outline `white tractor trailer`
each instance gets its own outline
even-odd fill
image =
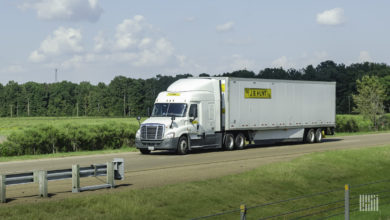
[[[136,146],[144,155],[154,150],[167,150],[174,151],[180,154],[185,154],[192,149],[203,148],[222,148],[226,150],[241,149],[245,148],[246,143],[260,144],[265,142],[286,141],[303,141],[308,143],[321,142],[324,135],[333,135],[335,126],[335,82],[300,81],[284,80],[219,77],[202,78],[194,78],[180,79],[168,87],[167,91],[161,92],[156,99],[151,116],[142,123],[136,134]]]

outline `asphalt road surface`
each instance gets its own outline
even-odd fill
[[[149,155],[142,155],[137,152],[97,155],[69,157],[65,158],[30,160],[0,163],[0,173],[4,174],[13,173],[18,173],[42,169],[43,170],[66,169],[71,168],[71,164],[78,164],[81,166],[88,166],[92,164],[99,164],[110,161],[114,158],[124,158],[125,162],[125,180],[115,182],[120,186],[111,191],[118,191],[126,189],[146,188],[176,183],[208,179],[243,172],[272,162],[285,161],[295,158],[308,153],[342,149],[350,149],[388,145],[390,144],[390,133],[377,134],[326,138],[323,143],[311,144],[289,143],[260,146],[249,146],[245,150],[235,151],[209,151],[197,151],[187,155],[181,156],[166,152],[154,152]],[[22,185],[7,186],[7,192],[8,204],[14,204],[22,202],[31,202],[48,200],[37,198],[38,188],[36,184],[24,184]],[[93,193],[107,193],[107,190],[101,190],[71,194],[71,180],[61,180],[59,181],[49,181],[49,192],[51,196],[50,201],[67,197],[75,197]],[[105,177],[91,178],[81,178],[81,186],[103,184]]]

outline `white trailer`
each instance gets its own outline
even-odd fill
[[[161,92],[157,97],[151,117],[142,123],[140,129],[136,135],[136,146],[143,153],[148,153],[153,150],[171,150],[183,155],[194,148],[223,148],[227,150],[243,149],[247,142],[261,143],[272,141],[304,141],[309,143],[321,142],[324,134],[333,134],[335,125],[335,82],[324,82],[302,81],[259,79],[233,78],[223,77],[211,77],[209,78],[191,78],[178,80],[169,87],[166,92]]]

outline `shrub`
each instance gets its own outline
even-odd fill
[[[369,119],[365,119],[363,116],[359,115],[337,115],[336,118],[336,132],[356,132],[373,131],[375,130],[370,120]],[[378,122],[379,128],[379,130],[390,130],[390,114],[386,114],[380,118]]]
[[[110,123],[99,125],[84,125],[66,124],[57,126],[47,125],[39,125],[11,133],[6,141],[0,145],[0,155],[5,156],[31,154],[43,154],[59,152],[66,152],[84,150],[118,149],[124,146],[128,147],[133,145],[135,136],[138,126],[115,122],[110,122]]]

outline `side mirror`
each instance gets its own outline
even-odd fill
[[[175,120],[175,116],[171,116],[171,123],[170,128],[172,128],[173,122]]]
[[[140,127],[140,123],[141,117],[139,116],[137,116],[137,120],[139,124]]]

